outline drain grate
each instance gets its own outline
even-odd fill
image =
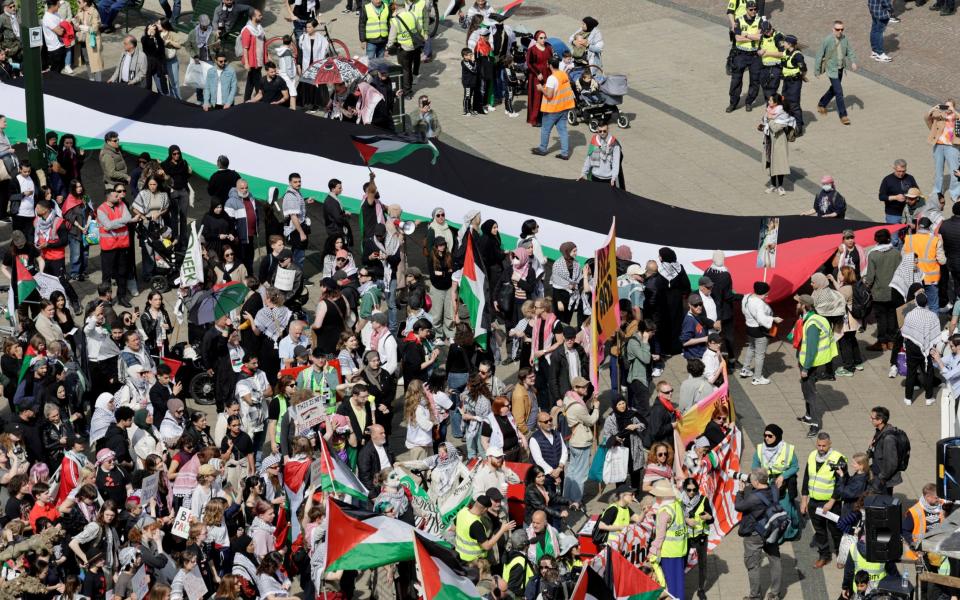
[[[545,8],[532,6],[521,6],[516,9],[514,14],[518,16],[531,17],[541,17],[547,15],[549,11]]]

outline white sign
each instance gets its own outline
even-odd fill
[[[326,417],[326,411],[323,396],[314,396],[314,397],[288,409],[294,422],[297,426],[297,433],[301,434],[325,421]]]
[[[183,578],[183,587],[185,595],[191,600],[200,600],[207,594],[207,587],[199,571],[198,567],[194,567],[194,569]]]
[[[150,501],[150,500],[156,497],[158,492],[158,488],[159,474],[153,474],[143,479],[141,486],[141,505],[147,505]]]
[[[37,285],[38,292],[40,293],[41,297],[48,300],[53,292],[58,291],[66,295],[65,290],[59,279],[54,276],[40,272],[39,272],[34,275],[34,279]]]
[[[196,222],[192,221],[190,227],[190,235],[186,253],[181,268],[181,272],[179,282],[179,287],[190,287],[203,282],[203,268],[200,245],[198,239],[203,230],[202,225],[199,232],[196,229]]]
[[[274,287],[282,291],[292,291],[295,280],[295,270],[281,267],[277,267],[276,275],[274,283]]]
[[[145,565],[142,565],[138,571],[134,575],[132,579],[132,586],[137,598],[146,598],[149,590],[148,580],[145,569]]]
[[[185,507],[181,507],[178,512],[172,525],[171,531],[172,535],[179,537],[183,539],[188,539],[189,535],[190,524],[189,519],[191,514],[189,509]]]
[[[42,46],[43,42],[42,30],[40,26],[29,28],[29,48],[38,48]]]
[[[322,473],[322,459],[314,459],[311,465],[310,470],[310,481],[311,485],[319,487],[321,481]]]

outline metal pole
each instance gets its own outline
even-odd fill
[[[29,158],[34,170],[47,168],[43,149],[45,144],[45,131],[43,97],[41,74],[41,53],[43,42],[43,37],[38,15],[37,0],[22,0],[20,13],[21,21],[21,36],[23,51],[22,69],[25,82],[25,92],[27,127],[27,143]]]

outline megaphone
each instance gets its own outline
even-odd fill
[[[406,235],[410,235],[415,231],[416,227],[416,221],[402,221],[399,225],[399,229]]]

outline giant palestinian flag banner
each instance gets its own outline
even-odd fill
[[[521,171],[471,155],[440,142],[436,146],[442,159],[431,165],[432,152],[415,152],[394,164],[377,165],[377,184],[385,204],[400,203],[407,219],[429,221],[433,207],[447,206],[454,227],[461,223],[455,216],[474,210],[499,223],[505,247],[512,248],[524,220],[535,217],[540,226],[539,239],[548,258],[557,258],[560,244],[573,240],[580,248],[599,248],[607,239],[610,223],[616,215],[618,243],[628,246],[638,261],[653,257],[662,245],[673,248],[693,280],[708,267],[714,250],[724,250],[737,292],[748,293],[763,271],[757,268],[757,234],[761,218],[709,214],[672,206],[686,201],[667,192],[657,201],[601,186],[590,188],[589,200],[570,179],[552,178]],[[216,157],[227,153],[232,167],[248,180],[254,197],[265,198],[270,187],[285,187],[287,173],[306,173],[302,194],[321,200],[327,195],[326,182],[333,176],[343,181],[342,203],[349,212],[359,212],[363,184],[369,180],[369,172],[353,142],[353,136],[384,135],[376,128],[322,119],[257,103],[237,105],[227,111],[205,112],[192,105],[131,86],[111,86],[107,94],[104,84],[49,73],[43,77],[46,129],[76,135],[80,147],[92,151],[102,147],[105,132],[119,131],[122,148],[129,153],[146,152],[156,158],[166,158],[168,145],[178,144],[198,176],[209,177],[216,169]],[[854,229],[858,245],[871,246],[874,229],[895,226],[797,216],[780,217],[777,268],[768,274],[772,301],[789,296],[837,249],[844,229]],[[22,79],[12,84],[0,84],[0,105],[8,120],[7,136],[14,142],[26,141],[26,111]]]

